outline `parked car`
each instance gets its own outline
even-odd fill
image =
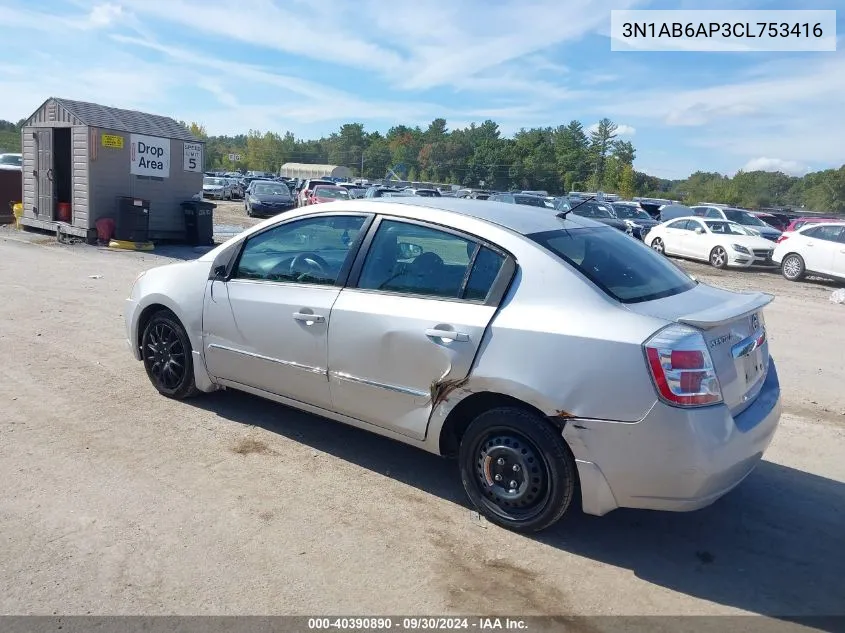
[[[307,179],[301,184],[296,197],[296,203],[298,207],[307,205],[309,197],[313,188],[319,185],[335,186],[335,182],[322,178],[320,179]]]
[[[177,400],[222,388],[242,390],[458,460],[462,483],[471,502],[489,521],[516,531],[536,532],[557,522],[578,498],[586,514],[602,515],[620,506],[685,512],[709,505],[739,484],[756,467],[774,435],[781,413],[778,373],[769,353],[763,310],[773,297],[762,293],[738,293],[701,284],[636,240],[590,219],[527,206],[515,214],[512,206],[486,201],[409,197],[387,201],[360,200],[308,207],[259,223],[197,259],[150,269],[136,278],[125,305],[126,334],[130,350],[160,394]]]
[[[785,234],[775,247],[772,258],[775,263],[781,266],[782,275],[789,281],[797,281],[809,274],[833,279],[845,283],[845,221],[841,221],[818,224],[807,224],[794,231]]]
[[[291,210],[295,207],[295,201],[289,189],[285,184],[272,181],[254,180],[245,194],[244,203],[245,210],[248,216],[271,216]]]
[[[344,187],[325,185],[317,185],[310,193],[307,199],[307,204],[316,204],[328,202],[332,202],[338,200],[350,200],[349,192]]]
[[[770,226],[782,232],[786,230],[793,219],[783,214],[778,214],[760,211],[754,211],[753,214],[758,218],[766,223]]]
[[[239,180],[231,177],[226,178],[230,186],[231,196],[232,199],[243,199],[244,195],[244,190]]]
[[[368,188],[363,198],[375,198],[384,197],[392,193],[398,193],[402,191],[397,188],[378,186],[373,186]]]
[[[734,222],[723,220],[713,220],[697,217],[689,217],[669,221],[652,228],[647,237],[647,242],[655,251],[664,254],[705,261],[717,268],[738,267],[745,268],[756,265],[771,265],[774,246],[771,242],[745,226]]]
[[[544,198],[537,195],[516,193],[498,193],[487,196],[487,200],[512,204],[525,205],[537,207],[547,208]]]
[[[5,170],[11,170],[22,171],[22,154],[18,153],[4,153],[0,155],[0,169]]]
[[[809,224],[820,224],[834,222],[839,222],[843,221],[842,218],[809,216],[802,216],[793,219],[783,233],[793,232]]]
[[[219,177],[204,177],[203,182],[203,197],[225,200],[230,200],[232,197],[231,185],[227,179]]]
[[[441,193],[437,189],[423,188],[419,188],[412,187],[404,190],[412,195],[423,197],[441,197]]]
[[[619,201],[610,204],[616,217],[626,223],[631,230],[633,236],[643,241],[651,229],[660,223],[655,220],[635,202]]]
[[[573,214],[592,219],[617,229],[629,235],[633,235],[633,229],[626,223],[622,220],[616,218],[612,207],[609,203],[587,200],[588,201],[569,200],[568,204]],[[563,206],[559,203],[557,207],[559,211],[564,210]]]
[[[775,242],[780,236],[782,232],[758,218],[755,214],[748,210],[730,207],[699,205],[691,207],[696,215],[708,218],[728,220],[750,228],[766,239]]]
[[[673,203],[674,204],[662,205],[660,206],[657,212],[657,221],[663,223],[673,219],[690,217],[696,215],[695,210],[690,207],[684,205]],[[649,204],[647,203],[640,202],[641,206]]]

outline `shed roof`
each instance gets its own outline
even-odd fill
[[[320,170],[331,171],[341,166],[336,165],[324,164],[296,163],[286,163],[282,165],[282,169],[292,169],[315,170]]]
[[[196,142],[202,142],[184,126],[172,118],[138,111],[122,109],[87,102],[51,97],[37,110],[36,114],[52,101],[62,108],[84,125],[138,134]]]

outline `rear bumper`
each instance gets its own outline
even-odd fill
[[[772,440],[781,415],[779,380],[774,362],[770,361],[768,373],[761,391],[754,403],[735,418],[724,405],[688,410],[671,407],[659,401],[642,421],[635,423],[577,420],[567,425],[564,434],[576,458],[581,479],[583,505],[585,513],[602,515],[617,507],[678,511],[689,511],[708,506],[735,487],[752,472]]]

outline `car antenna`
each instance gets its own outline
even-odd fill
[[[567,215],[575,209],[589,201],[595,200],[597,196],[589,196],[567,210],[563,210],[555,215],[562,219],[566,219]]]

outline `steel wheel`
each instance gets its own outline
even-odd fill
[[[663,242],[661,238],[655,238],[651,243],[651,248],[657,252],[661,254],[665,254],[665,247]]]
[[[163,310],[155,314],[146,325],[141,342],[142,357],[147,374],[154,387],[163,395],[178,399],[188,397],[197,393],[193,371],[190,341],[183,327],[171,312]]]
[[[719,269],[723,269],[726,268],[728,261],[728,256],[726,250],[720,246],[716,246],[711,252],[709,260],[712,266]]]
[[[805,270],[805,264],[801,256],[793,253],[788,255],[782,262],[782,274],[788,281],[798,281],[803,277]]]
[[[517,517],[524,520],[531,518],[541,511],[548,496],[549,471],[544,459],[528,439],[511,429],[503,428],[487,434],[476,448],[476,473],[478,484],[484,496],[484,502],[490,511],[503,517]]]
[[[533,532],[545,529],[560,519],[569,507],[575,493],[577,477],[574,459],[559,431],[543,418],[519,408],[505,407],[486,411],[473,420],[461,440],[459,452],[461,475],[465,490],[479,512],[492,522],[506,528],[523,532]]]

